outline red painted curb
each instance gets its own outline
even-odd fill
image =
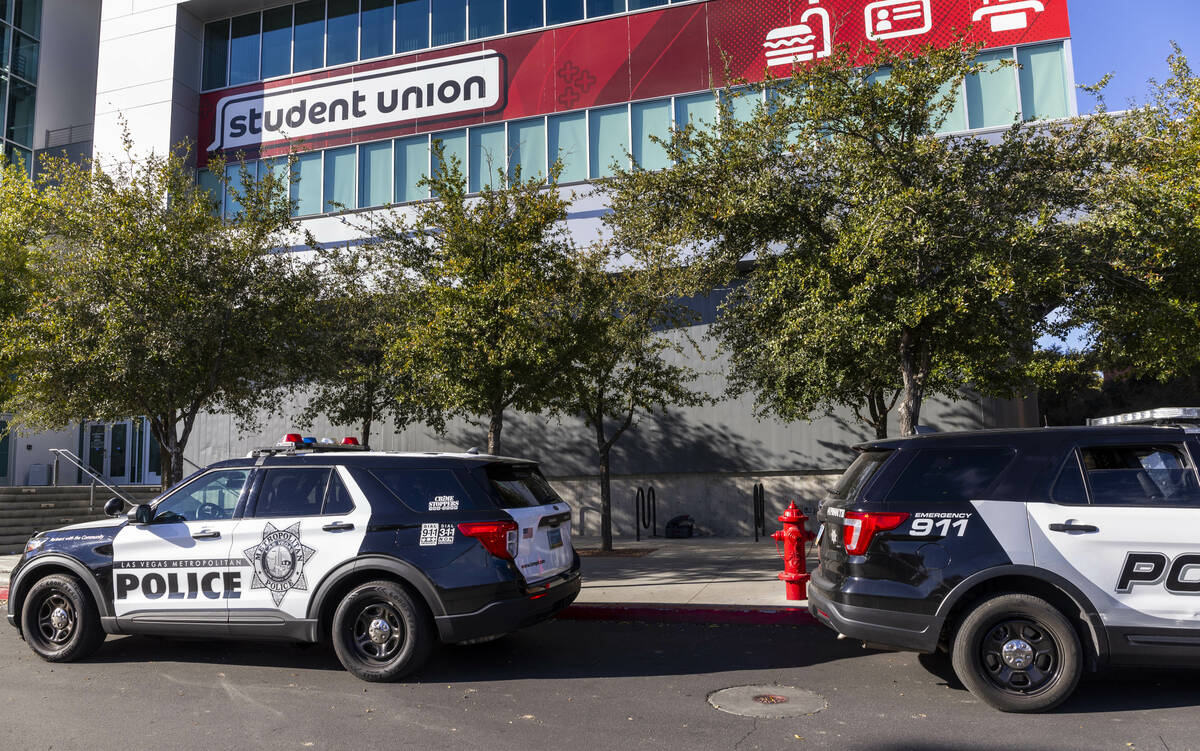
[[[0,602],[7,601],[9,596],[9,589],[6,585],[5,587],[0,587]]]
[[[627,604],[574,604],[557,614],[558,619],[588,621],[631,621],[671,623],[743,624],[750,625],[818,625],[818,621],[804,608],[761,608],[698,606],[662,606]]]

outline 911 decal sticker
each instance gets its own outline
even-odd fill
[[[419,540],[419,546],[431,546],[453,544],[455,539],[455,525],[451,524],[445,524],[429,523],[421,525]]]
[[[914,513],[910,529],[910,536],[920,537],[937,535],[942,537],[955,536],[961,537],[965,535],[969,521],[973,514],[966,512],[959,513],[947,512],[933,512],[931,513]]]

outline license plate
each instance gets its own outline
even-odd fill
[[[547,535],[549,546],[552,549],[562,547],[563,543],[562,536],[562,531],[559,529],[549,529]]]

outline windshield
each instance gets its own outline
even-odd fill
[[[892,450],[875,450],[862,452],[843,474],[829,494],[830,497],[838,499],[855,499],[868,481],[892,454]]]
[[[501,508],[519,508],[540,506],[561,503],[561,499],[535,466],[509,465],[492,465],[486,470],[489,481],[498,494]]]

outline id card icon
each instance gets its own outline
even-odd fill
[[[878,0],[867,5],[864,10],[866,35],[867,39],[874,41],[913,36],[927,33],[932,27],[932,14],[929,0]]]

